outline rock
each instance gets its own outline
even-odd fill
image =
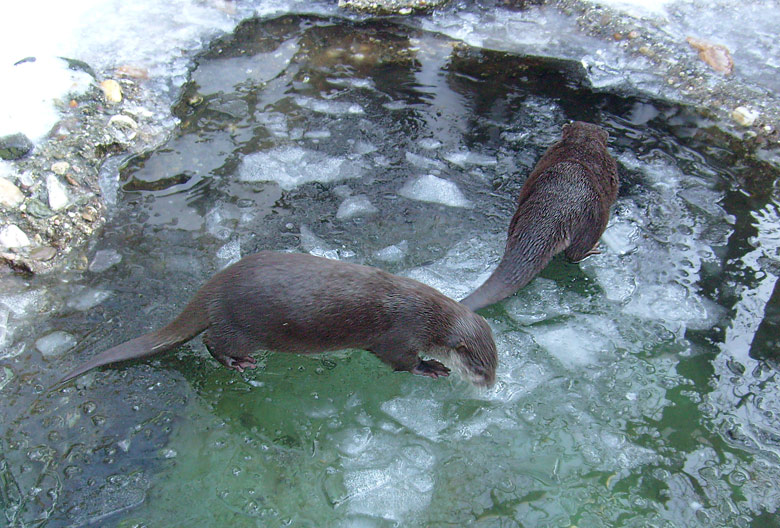
[[[46,182],[48,194],[49,207],[54,211],[58,211],[65,208],[69,203],[69,198],[67,190],[64,184],[53,174],[49,174],[46,178]]]
[[[731,116],[737,123],[744,127],[749,127],[753,125],[759,116],[758,111],[744,106],[741,106],[736,108],[732,111]]]
[[[58,175],[63,176],[67,173],[70,168],[70,163],[63,161],[54,163],[51,167],[51,170]]]
[[[54,248],[49,246],[43,246],[35,249],[30,252],[30,256],[33,260],[42,261],[48,261],[55,257],[58,251]]]
[[[31,242],[27,235],[17,226],[13,224],[9,224],[0,229],[0,246],[8,248],[20,248],[29,246]]]
[[[103,81],[100,85],[106,99],[110,103],[118,103],[122,101],[122,92],[120,84],[116,80],[108,79]]]
[[[436,7],[446,4],[449,0],[339,0],[338,3],[339,8],[345,8],[357,11],[379,14],[394,14],[407,15],[413,12],[428,11]]]
[[[15,134],[4,136],[0,138],[0,158],[8,160],[13,160],[20,159],[31,151],[35,145],[22,133]]]
[[[24,201],[24,195],[16,185],[7,179],[0,177],[0,204],[1,204],[7,207],[16,207]]]
[[[119,114],[121,115],[113,115],[108,122],[108,126],[114,129],[113,135],[118,139],[124,141],[132,141],[137,135],[138,124],[133,119],[128,116]]]
[[[53,216],[54,213],[42,202],[35,198],[33,198],[27,201],[26,208],[26,212],[36,218],[47,218]]]
[[[733,60],[728,49],[724,46],[719,44],[713,44],[709,42],[691,37],[686,39],[690,46],[699,51],[699,58],[715,70],[726,75],[732,74],[733,69]]]

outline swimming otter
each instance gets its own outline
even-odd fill
[[[477,310],[497,302],[511,295],[524,286],[547,265],[553,256],[562,251],[570,260],[577,261],[597,252],[598,240],[606,228],[611,206],[616,199],[619,185],[616,162],[607,151],[608,133],[597,125],[581,122],[574,122],[563,126],[562,139],[551,146],[541,158],[521,189],[517,209],[509,225],[505,252],[497,268],[481,286],[461,301],[467,307]]]
[[[284,352],[311,353],[350,348],[368,349],[394,369],[436,378],[449,375],[450,370],[437,360],[421,360],[417,353],[427,353],[458,366],[474,384],[488,386],[494,384],[497,354],[491,330],[484,319],[431,287],[410,279],[396,276],[375,268],[301,254],[264,251],[246,257],[216,274],[199,290],[177,318],[165,327],[113,347],[75,369],[60,381],[67,381],[97,366],[159,353],[180,345],[202,332],[205,345],[214,358],[227,367],[241,372],[247,368],[255,368],[255,360],[250,354],[259,349]]]

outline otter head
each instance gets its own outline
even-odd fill
[[[448,336],[447,347],[450,351],[450,359],[454,366],[474,385],[489,387],[495,383],[495,374],[498,361],[497,352],[491,329],[485,319],[467,308],[463,307],[463,311],[455,320]]]
[[[596,139],[604,146],[606,146],[609,135],[604,129],[597,125],[580,121],[574,121],[563,126],[562,133],[562,139],[592,140]]]

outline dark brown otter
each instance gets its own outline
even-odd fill
[[[370,267],[301,254],[265,251],[247,257],[219,272],[200,289],[178,317],[165,327],[113,347],[75,369],[61,381],[67,381],[97,366],[146,356],[169,350],[204,332],[203,341],[213,357],[226,366],[239,371],[255,367],[255,360],[250,354],[259,349],[282,352],[311,353],[350,348],[368,349],[394,369],[432,377],[448,376],[450,370],[437,360],[421,360],[419,353],[431,354],[460,368],[473,384],[488,386],[494,384],[497,354],[491,330],[483,318],[429,286]]]
[[[619,185],[616,162],[607,151],[608,133],[597,125],[581,122],[574,122],[563,127],[562,138],[548,149],[537,164],[520,191],[517,209],[509,225],[505,252],[497,268],[483,284],[460,302],[474,311],[497,302],[511,295],[524,286],[547,265],[553,256],[562,251],[570,260],[579,261],[592,254],[598,253],[597,244],[608,223],[611,206],[616,199]]]

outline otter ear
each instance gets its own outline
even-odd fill
[[[456,346],[455,348],[458,353],[462,355],[467,355],[469,352],[468,348],[465,342],[464,341],[460,341]]]

